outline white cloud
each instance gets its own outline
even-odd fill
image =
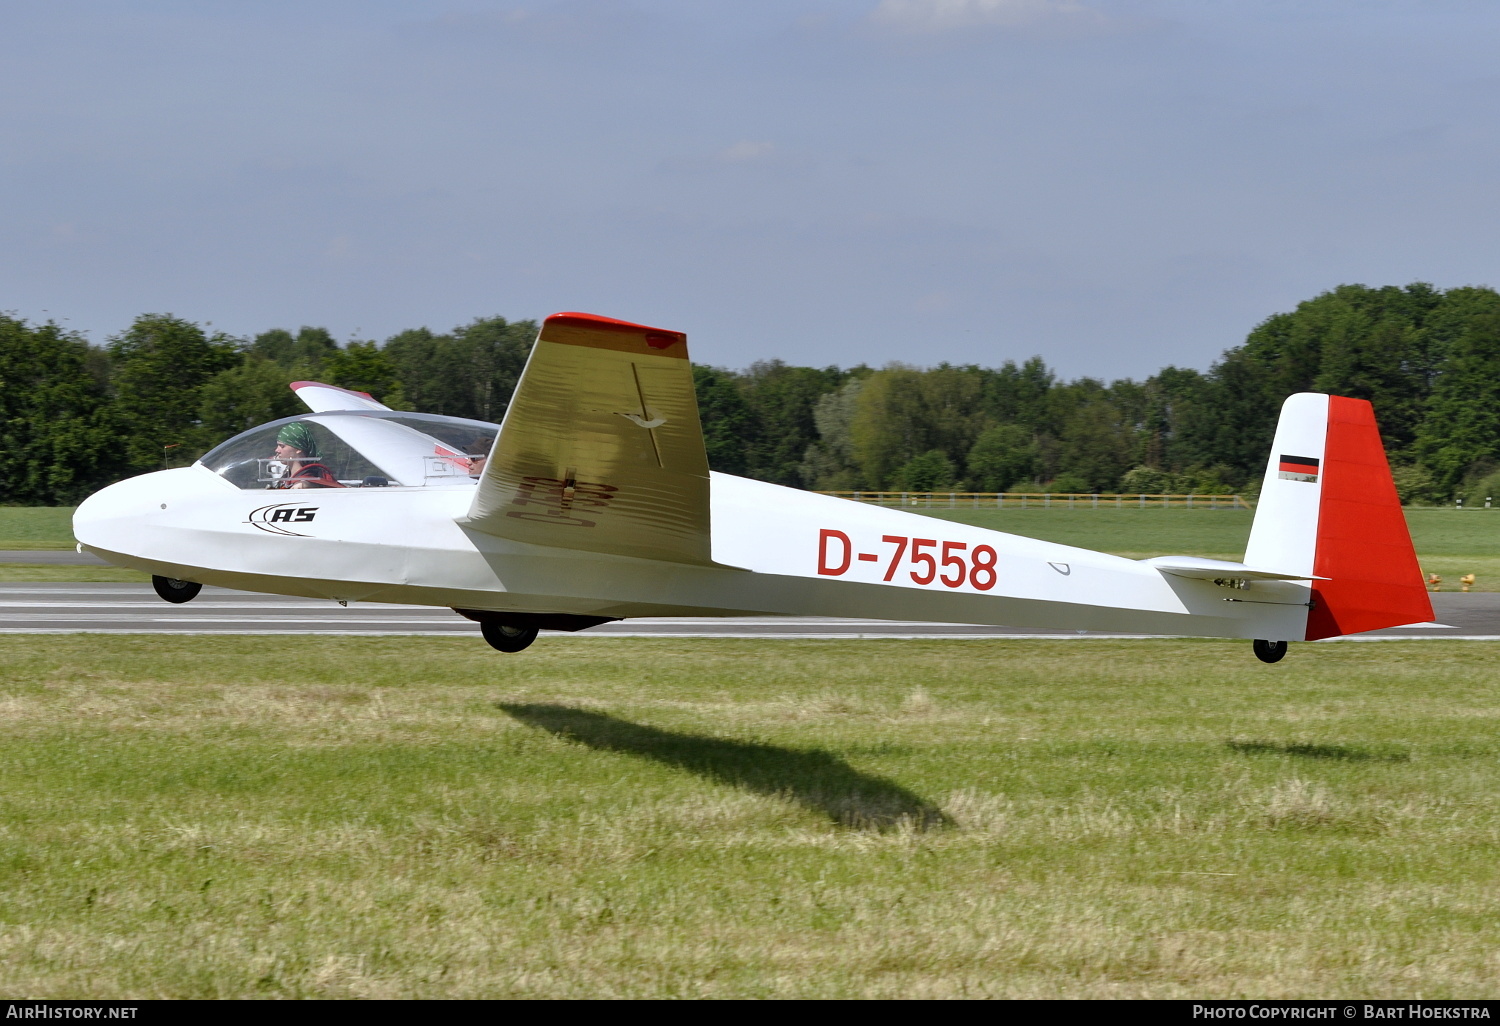
[[[1103,19],[1099,13],[1073,0],[882,0],[870,16],[871,21],[880,26],[904,32],[932,34],[965,29],[989,27],[1015,28],[1053,21],[1097,22]]]

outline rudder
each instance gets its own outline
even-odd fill
[[[1370,402],[1330,395],[1323,484],[1314,573],[1329,580],[1315,581],[1306,637],[1307,641],[1433,620],[1433,612]]]

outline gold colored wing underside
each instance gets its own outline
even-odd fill
[[[710,564],[708,467],[684,336],[582,315],[558,315],[546,321],[514,395],[466,522],[472,529],[523,542],[679,562]]]

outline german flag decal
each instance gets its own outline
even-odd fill
[[[1319,475],[1319,460],[1314,458],[1285,455],[1280,455],[1279,460],[1279,479],[1316,483]]]

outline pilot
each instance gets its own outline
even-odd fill
[[[494,437],[485,435],[478,435],[469,446],[469,476],[476,479],[481,476],[494,442]]]
[[[326,466],[320,462],[321,456],[314,436],[306,424],[299,422],[284,425],[278,433],[274,456],[288,469],[284,476],[269,487],[280,489],[294,489],[336,487],[343,487]]]

